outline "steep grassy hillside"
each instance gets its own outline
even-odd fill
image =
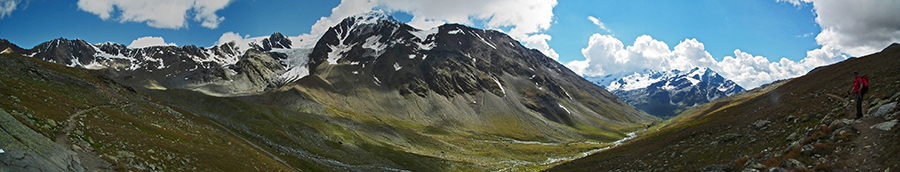
[[[895,48],[863,57],[849,59],[839,63],[815,69],[804,76],[787,81],[781,81],[734,96],[692,108],[660,126],[649,129],[644,136],[623,145],[577,160],[554,167],[547,171],[630,171],[639,170],[662,171],[692,171],[696,170],[725,171],[785,169],[792,170],[833,171],[884,171],[888,169],[900,169],[900,158],[893,156],[900,152],[900,131],[894,126],[900,114],[896,106],[900,98],[900,50]],[[852,83],[852,74],[855,70],[870,78],[871,90],[865,97],[866,117],[859,120],[852,120],[856,108],[847,101],[850,97],[846,93]]]
[[[25,135],[10,131],[9,136],[18,140],[39,140],[43,137],[76,153],[72,166],[83,166],[85,171],[134,170],[192,171],[200,169],[215,171],[229,170],[238,171],[289,171],[293,170],[268,154],[266,150],[254,146],[210,121],[182,110],[164,105],[142,93],[128,87],[124,87],[97,73],[82,69],[71,68],[18,55],[1,54],[0,62],[0,107],[31,130],[36,131],[40,135]],[[23,147],[1,146],[6,155],[20,155],[24,152],[35,151],[40,152],[44,149],[51,149],[53,145],[34,144]],[[17,165],[15,159],[2,159],[0,171],[15,170]],[[314,167],[294,166],[298,168],[316,168]],[[3,125],[8,129],[11,125]]]
[[[325,116],[316,114],[347,113],[333,109],[323,109],[313,106],[303,109],[287,109],[279,107],[252,103],[240,100],[240,98],[214,97],[197,92],[182,90],[168,90],[164,91],[148,91],[148,93],[168,103],[209,118],[235,131],[241,136],[257,144],[271,149],[292,166],[313,166],[331,171],[393,171],[401,169],[427,171],[446,171],[452,169],[460,170],[483,167],[405,152],[397,147],[370,140],[379,137],[390,137],[396,141],[412,144],[434,143],[433,139],[420,136],[406,128],[396,128],[382,124],[376,121],[361,121],[340,117]],[[287,101],[299,101],[297,100],[282,100]],[[382,135],[368,134],[377,133]]]

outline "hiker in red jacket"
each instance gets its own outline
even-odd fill
[[[853,72],[854,78],[853,87],[851,93],[856,95],[856,102],[857,110],[856,119],[860,119],[863,115],[862,110],[862,103],[864,94],[867,92],[868,88],[868,81],[866,76],[860,77],[859,77],[857,72]]]

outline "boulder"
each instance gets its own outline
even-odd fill
[[[891,112],[892,112],[895,107],[896,109],[897,103],[898,102],[893,102],[891,103],[885,104],[877,108],[877,110],[873,113],[870,114],[871,117],[879,117],[887,115]]]
[[[809,155],[813,153],[814,148],[811,144],[807,144],[801,147],[801,153],[805,155]]]
[[[795,159],[785,159],[779,166],[789,170],[795,170],[806,171],[806,166],[801,162]]]
[[[764,171],[767,172],[789,172],[789,170],[779,167],[771,167]]]
[[[897,124],[897,119],[893,120],[877,124],[874,125],[869,128],[876,128],[885,131],[889,131],[891,130],[893,126]]]
[[[796,133],[791,133],[787,138],[788,141],[794,141],[800,139],[799,135]]]
[[[751,125],[755,128],[758,129],[762,129],[767,126],[767,125],[772,122],[765,120],[759,120],[755,122],[754,121]]]

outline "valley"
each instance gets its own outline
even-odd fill
[[[48,166],[44,170],[87,171],[399,171],[537,171],[611,147],[631,138],[628,134],[646,128],[660,119],[634,108],[539,52],[527,48],[503,33],[453,24],[422,30],[400,23],[383,13],[367,13],[343,19],[314,43],[292,41],[278,33],[249,42],[230,42],[208,48],[190,45],[130,48],[114,43],[90,44],[83,40],[55,39],[26,50],[2,39],[4,68],[0,87],[4,101],[0,108],[41,136],[29,135],[28,139],[49,140],[71,152],[63,155],[46,155],[24,164],[19,157],[2,157],[0,161],[12,170],[33,168],[30,164],[50,163],[64,165]],[[37,148],[20,139],[3,141],[20,147],[3,147],[5,152],[15,155],[33,155]],[[12,133],[4,136],[20,138],[24,135]]]
[[[185,46],[154,46],[135,48],[112,42],[94,44],[78,39],[57,38],[26,49],[0,38],[0,146],[0,171],[442,171],[847,171],[886,171],[899,168],[897,126],[900,97],[900,48],[895,44],[877,53],[819,67],[800,77],[776,81],[747,91],[709,68],[612,74],[600,77],[583,77],[537,49],[530,49],[503,31],[478,29],[462,24],[445,24],[429,29],[415,28],[377,10],[347,17],[329,27],[317,40],[300,40],[276,32],[268,36],[221,43],[211,47]],[[852,105],[845,91],[855,70],[872,78],[871,92],[865,97],[866,117],[852,120]]]

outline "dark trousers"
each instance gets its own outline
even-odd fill
[[[856,100],[857,112],[857,118],[859,118],[863,117],[862,109],[862,105],[863,97],[861,94],[856,94],[857,102]]]

